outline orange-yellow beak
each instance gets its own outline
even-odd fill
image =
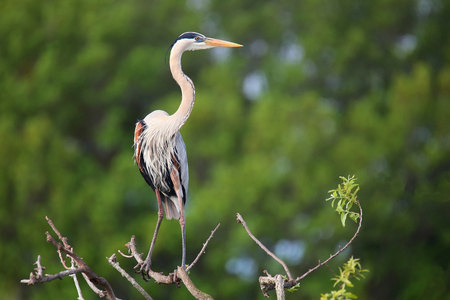
[[[236,43],[235,43],[217,39],[210,38],[206,38],[204,42],[205,44],[209,46],[220,47],[242,47],[244,46]]]

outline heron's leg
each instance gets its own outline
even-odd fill
[[[182,238],[182,267],[184,270],[186,263],[186,243],[185,224],[184,205],[183,201],[178,195],[178,199],[181,206],[183,207],[181,211],[180,222]]]
[[[141,273],[143,277],[147,276],[151,266],[151,258],[155,243],[163,217],[164,217],[164,212],[161,197],[159,190],[155,189],[155,193],[157,198],[158,206],[158,218],[155,230],[150,247],[148,254],[141,268]]]
[[[182,192],[180,179],[178,170],[175,168],[173,168],[171,173],[171,177],[174,187],[179,202],[180,208],[180,217],[179,221],[181,229],[182,241],[182,262],[181,267],[185,269],[186,253],[186,244],[185,227],[186,219],[185,221],[184,206],[184,202],[181,194]]]

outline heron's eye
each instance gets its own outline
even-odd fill
[[[195,39],[195,41],[200,41],[200,37],[198,36],[196,36]]]

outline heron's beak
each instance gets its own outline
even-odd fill
[[[206,38],[204,42],[205,42],[206,45],[216,47],[242,47],[244,46],[236,43],[235,43],[217,39],[210,38]]]

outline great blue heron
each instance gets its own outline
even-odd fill
[[[140,269],[143,276],[147,276],[150,269],[152,253],[161,222],[164,216],[163,205],[167,219],[179,219],[182,236],[182,267],[185,267],[186,246],[185,235],[185,220],[184,209],[188,188],[188,164],[186,150],[184,142],[179,131],[190,115],[195,101],[195,89],[192,80],[182,72],[181,57],[183,52],[218,47],[242,47],[242,45],[217,39],[209,38],[195,32],[185,32],[178,37],[171,46],[169,65],[173,77],[180,87],[182,95],[181,103],[177,111],[172,115],[160,110],[153,111],[142,120],[138,121],[135,128],[134,141],[134,159],[141,173],[145,180],[155,192],[158,203],[158,218],[148,255]]]

